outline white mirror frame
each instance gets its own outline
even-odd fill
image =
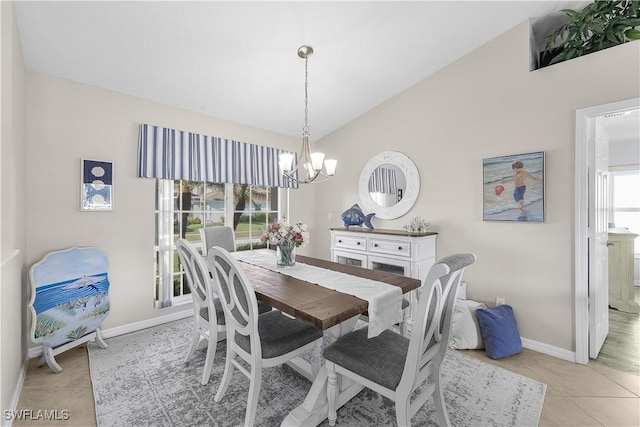
[[[375,218],[384,219],[393,219],[398,218],[406,214],[416,202],[420,188],[420,177],[415,163],[407,156],[401,152],[393,151],[386,151],[378,154],[369,160],[365,166],[360,176],[359,185],[359,196],[364,209],[369,213],[376,213]],[[396,205],[389,207],[383,207],[375,203],[372,199],[369,193],[369,179],[374,170],[378,167],[386,164],[390,164],[400,169],[405,174],[407,185],[403,198]]]

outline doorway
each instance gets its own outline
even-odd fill
[[[595,142],[597,125],[602,116],[640,109],[640,98],[626,100],[583,109],[576,111],[575,188],[575,239],[574,243],[575,253],[575,340],[576,350],[575,354],[577,363],[585,364],[589,361],[594,341],[603,340],[603,318],[595,315],[602,312],[604,301],[608,301],[608,294],[604,294],[603,286],[598,287],[593,279],[589,284],[590,270],[597,262],[594,256],[594,242],[595,238],[593,221],[595,217],[595,211],[609,206],[596,206],[604,201],[596,195],[594,188],[597,167],[596,163],[597,151]],[[606,318],[608,323],[608,310]]]

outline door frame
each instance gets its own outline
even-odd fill
[[[574,211],[575,215],[574,232],[574,282],[575,292],[574,296],[575,330],[575,362],[583,364],[587,364],[589,360],[589,288],[588,277],[589,257],[588,244],[589,228],[589,199],[595,195],[589,195],[589,180],[588,171],[594,169],[593,156],[588,155],[589,148],[588,144],[590,139],[595,137],[595,120],[600,116],[632,109],[640,108],[640,97],[576,110],[575,168],[575,192]]]

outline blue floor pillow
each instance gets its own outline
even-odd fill
[[[487,356],[493,359],[498,359],[510,356],[521,352],[522,345],[515,318],[512,307],[508,305],[501,305],[491,308],[478,308],[476,311]]]

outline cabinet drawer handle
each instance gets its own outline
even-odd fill
[[[338,243],[342,243],[343,241],[342,240],[338,240]]]
[[[376,248],[380,246],[376,243],[375,245],[374,243],[374,247],[376,247]]]
[[[399,251],[402,251],[403,249],[402,245],[401,247],[400,245],[398,248]]]
[[[358,242],[355,244],[360,245],[361,245],[361,242]]]

